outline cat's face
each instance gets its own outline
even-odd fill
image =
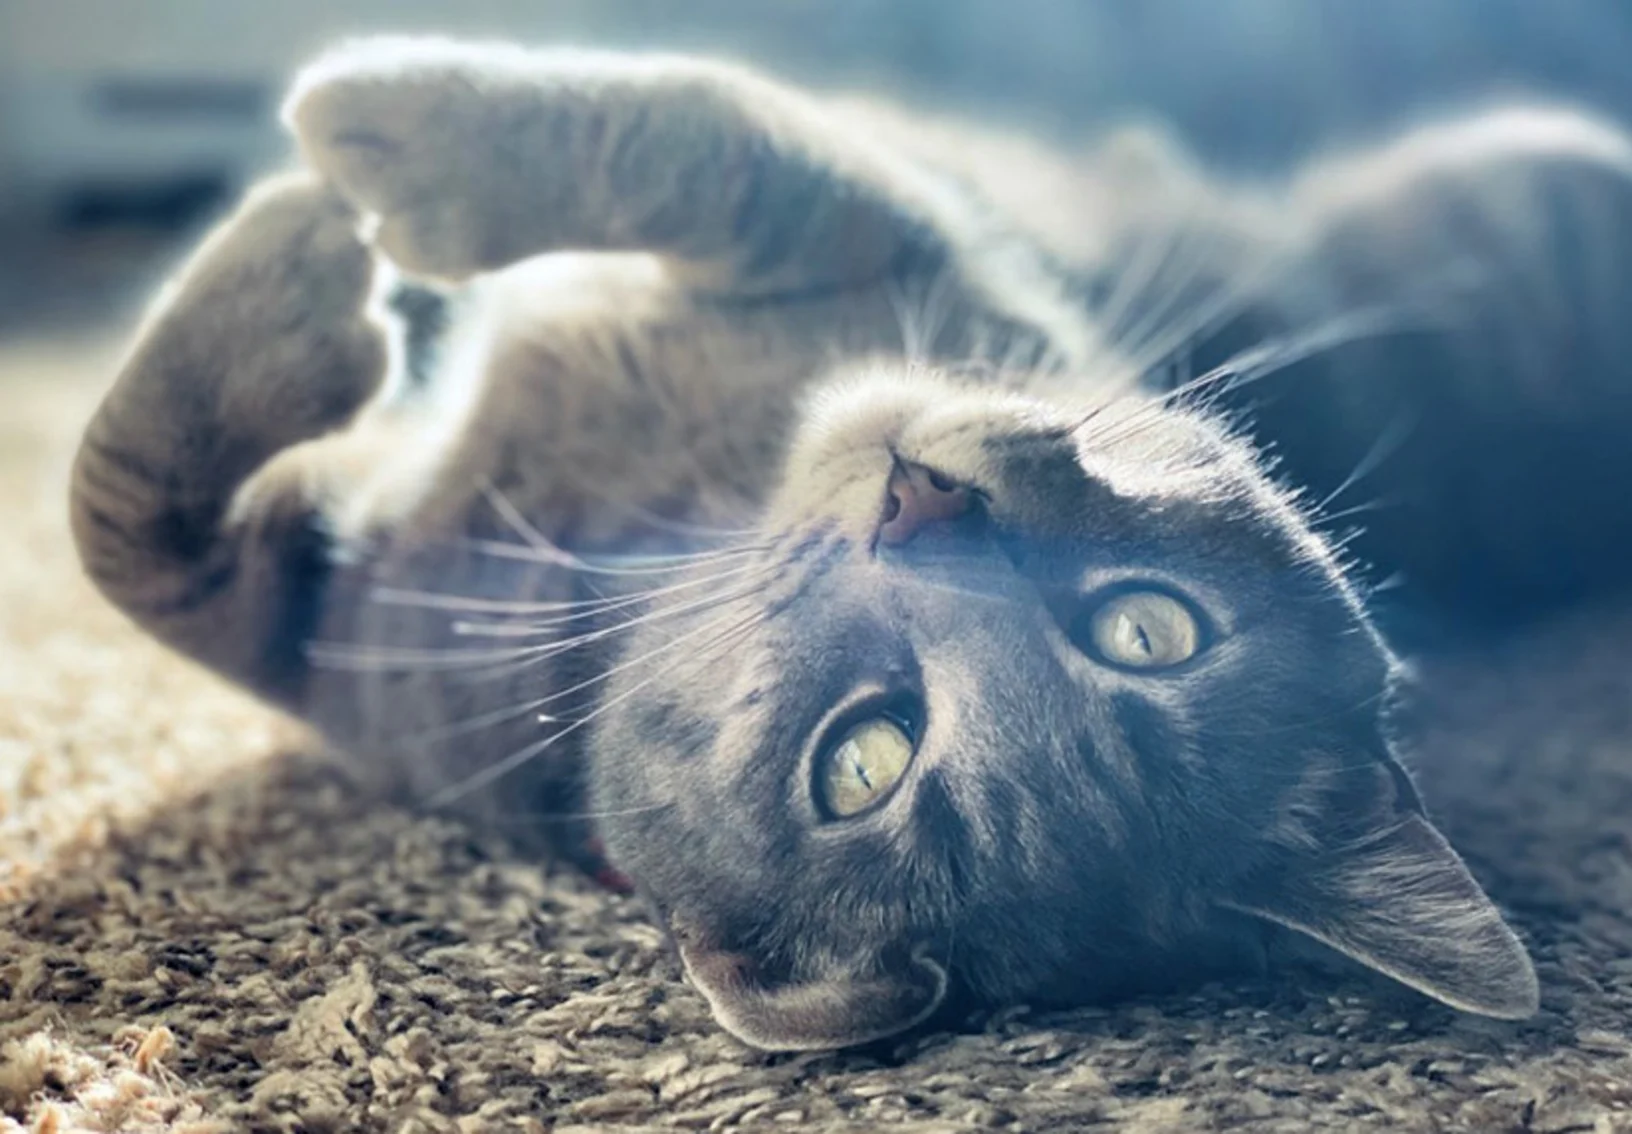
[[[1381,727],[1398,671],[1328,550],[1242,447],[1196,415],[1124,402],[1088,417],[1045,401],[954,384],[925,374],[880,372],[845,380],[818,397],[764,518],[765,548],[697,568],[698,586],[630,643],[628,657],[651,656],[619,673],[591,751],[594,797],[612,857],[663,910],[689,974],[726,1028],[756,1046],[791,1049],[842,1046],[888,1035],[926,1018],[953,992],[986,1002],[1086,1000],[1249,959],[1264,920],[1298,929],[1451,1004],[1499,1017],[1533,1011],[1536,983],[1526,954],[1448,846],[1427,823]]]

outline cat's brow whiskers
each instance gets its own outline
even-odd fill
[[[1174,315],[1186,301],[1190,285],[1199,278],[1203,252],[1196,249],[1180,278],[1168,282],[1160,302],[1153,304],[1138,323],[1112,338],[1111,349],[1118,354],[1134,380],[1149,372],[1192,340],[1245,306],[1259,278],[1269,273],[1267,265],[1255,273],[1242,273],[1216,285],[1201,298],[1190,298],[1191,308],[1181,319]],[[1184,245],[1181,239],[1174,250]]]
[[[1339,555],[1345,551],[1349,545],[1364,536],[1366,529],[1362,526],[1357,526],[1336,539],[1329,539],[1327,543],[1328,548],[1333,555]]]
[[[953,285],[950,273],[938,272],[923,282],[916,294],[909,294],[903,282],[892,281],[885,293],[900,330],[903,357],[910,363],[928,363],[932,358],[938,341],[950,314]]]
[[[1152,233],[1146,233],[1138,240],[1135,252],[1117,272],[1115,284],[1096,314],[1106,333],[1106,344],[1114,351],[1130,341],[1123,324],[1140,298],[1148,294],[1154,282],[1161,274],[1182,241],[1182,230],[1177,224]]]
[[[636,683],[621,693],[600,702],[594,711],[546,737],[522,748],[461,781],[438,792],[427,801],[431,808],[445,807],[513,772],[541,754],[563,738],[591,723],[622,702],[634,696],[667,674],[667,668]],[[700,654],[705,655],[716,650],[728,639],[734,639],[737,632],[745,632],[764,619],[765,615],[757,611],[719,635],[715,640],[700,647]],[[676,639],[670,646],[683,639]]]
[[[1380,433],[1347,477],[1313,507],[1317,515],[1321,513],[1346,491],[1379,467],[1403,445],[1418,423],[1417,419],[1401,411]],[[1323,520],[1329,521],[1333,516],[1322,516]]]
[[[1368,308],[1323,322],[1300,335],[1284,334],[1242,351],[1207,372],[1154,399],[1131,414],[1107,425],[1103,433],[1081,432],[1098,413],[1085,415],[1074,428],[1082,444],[1108,446],[1127,439],[1156,421],[1164,411],[1186,400],[1205,395],[1214,400],[1226,393],[1261,380],[1288,367],[1349,343],[1397,331],[1407,326],[1393,308]],[[1384,314],[1397,317],[1383,320]]]
[[[1336,522],[1354,515],[1372,512],[1394,506],[1391,502],[1384,499],[1379,498],[1345,508],[1329,514],[1318,514],[1312,517],[1311,522],[1312,526],[1320,527]]]
[[[1385,578],[1367,587],[1366,589],[1371,595],[1399,589],[1407,584],[1407,578],[1404,572],[1396,571]]]

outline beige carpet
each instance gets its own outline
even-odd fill
[[[65,539],[62,496],[74,436],[104,377],[85,351],[10,346],[0,357],[0,1131],[755,1129],[1272,1130],[1632,1131],[1632,619],[1586,619],[1445,680],[1445,709],[1423,756],[1423,780],[1448,830],[1536,947],[1545,990],[1543,1015],[1521,1026],[1472,1021],[1380,984],[1336,985],[1306,976],[1051,1018],[1015,1012],[872,1054],[766,1059],[725,1039],[668,966],[657,934],[627,902],[477,844],[461,828],[369,804],[302,750],[299,734],[136,636],[79,581]]]

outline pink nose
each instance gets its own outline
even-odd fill
[[[970,492],[966,487],[955,484],[938,472],[921,465],[897,461],[890,475],[878,535],[879,542],[888,545],[906,544],[925,526],[933,522],[954,519],[966,513],[970,506]]]

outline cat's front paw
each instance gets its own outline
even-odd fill
[[[388,256],[409,273],[454,280],[503,264],[491,233],[501,220],[487,187],[504,157],[501,133],[505,127],[506,62],[514,64],[519,54],[500,48],[482,48],[433,39],[391,38],[366,40],[337,49],[306,68],[297,79],[282,113],[310,166],[366,211],[380,218],[374,242]]]

